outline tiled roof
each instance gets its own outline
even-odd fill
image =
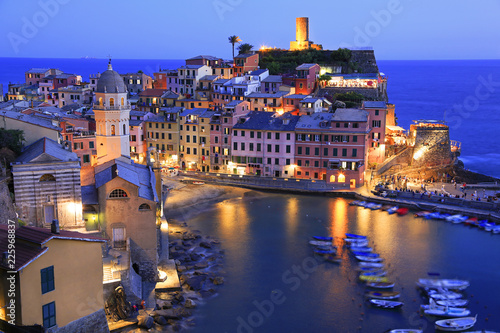
[[[161,97],[162,98],[172,98],[176,99],[180,96],[174,92],[173,92],[169,90],[165,92]]]
[[[146,120],[142,120],[133,119],[129,120],[129,126],[139,126]]]
[[[235,58],[247,58],[255,55],[257,54],[239,54],[234,57]]]
[[[94,184],[90,185],[84,186],[81,186],[82,204],[92,205],[94,204],[98,204],[98,198],[97,189],[96,189]]]
[[[269,75],[269,76],[263,79],[262,82],[266,83],[282,83],[282,76],[278,75]]]
[[[225,103],[225,107],[234,107],[246,101],[240,100],[232,100],[232,101],[226,104]]]
[[[383,109],[387,108],[386,103],[385,101],[364,101],[363,106],[366,108],[378,108]]]
[[[246,96],[248,98],[279,98],[284,96],[288,94],[290,92],[284,91],[279,91],[275,93],[265,93],[253,92]]]
[[[160,111],[166,113],[178,113],[184,110],[184,108],[182,107],[164,107],[160,108]]]
[[[203,59],[208,60],[217,60],[221,59],[213,56],[207,55],[200,55],[196,56],[185,60],[199,60]]]
[[[296,125],[300,118],[300,116],[294,116],[287,113],[283,114],[282,116],[278,116],[278,114],[272,112],[256,111],[251,111],[245,116],[241,118],[240,122],[239,122],[233,126],[233,129],[253,129],[257,130],[278,131],[292,131],[295,129]],[[285,124],[284,120],[288,120],[288,124]]]
[[[268,71],[268,69],[258,69],[256,70],[255,70],[251,72],[250,73],[251,76],[258,75],[260,75]]]
[[[0,110],[0,117],[4,116],[8,118],[15,119],[24,122],[54,130],[58,131],[62,130],[61,128],[52,124],[52,120],[33,115],[28,115],[13,111],[7,110],[3,109],[5,110]]]
[[[293,99],[299,99],[301,100],[307,97],[308,97],[310,96],[299,94],[290,94],[292,95],[288,95],[284,98]]]
[[[321,98],[317,98],[310,97],[306,98],[304,98],[304,99],[300,101],[303,103],[315,103],[317,101],[323,99]]]
[[[61,161],[79,161],[78,157],[75,153],[68,151],[61,147],[61,145],[54,141],[48,138],[44,137],[24,148],[23,152],[16,160],[16,162],[23,163],[30,163],[34,159],[39,156],[45,153]]]
[[[203,76],[203,77],[198,80],[200,81],[213,81],[217,79],[218,77],[218,75],[207,75]]]
[[[333,114],[332,122],[333,121],[355,121],[364,122],[368,121],[368,112],[363,110],[350,108],[344,109],[338,108]]]
[[[184,117],[190,115],[195,115],[200,116],[200,115],[208,110],[207,108],[195,108],[191,109],[187,109],[183,111],[180,115],[180,116]]]
[[[318,64],[312,63],[305,63],[303,64],[302,64],[297,67],[296,66],[296,70],[307,70],[317,65]]]
[[[219,79],[215,81],[214,80],[214,84],[223,84],[231,80],[229,79]]]
[[[198,69],[204,66],[205,65],[184,65],[178,68],[179,69]]]
[[[139,93],[139,96],[144,97],[159,97],[163,95],[167,90],[163,89],[147,89]]]

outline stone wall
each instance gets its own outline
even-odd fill
[[[3,179],[5,180],[0,181],[0,216],[2,217],[0,220],[0,224],[7,224],[9,219],[17,222],[17,218],[14,206],[10,196],[10,193],[7,184],[8,179]]]
[[[411,165],[415,167],[424,166],[428,166],[430,167],[440,165],[451,164],[452,159],[448,127],[439,127],[435,128],[417,127],[416,130],[414,150],[414,157]]]
[[[330,96],[333,100],[334,94],[342,94],[350,92],[354,92],[360,94],[364,96],[366,100],[382,100],[387,101],[384,96],[381,95],[377,89],[366,88],[346,87],[326,87],[318,89],[317,97],[325,97]]]
[[[95,333],[110,333],[104,309],[102,309],[84,317],[83,317],[70,323],[63,327],[53,330],[49,330],[49,332],[58,333],[86,333],[90,332]]]

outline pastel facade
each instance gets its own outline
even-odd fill
[[[365,101],[363,104],[362,109],[367,111],[369,114],[371,132],[368,143],[369,149],[368,161],[371,163],[382,163],[385,159],[385,149],[386,121],[388,110],[387,104],[383,101]]]
[[[234,76],[243,76],[248,72],[253,71],[258,69],[259,65],[259,55],[260,54],[257,53],[253,54],[240,54],[234,57]]]
[[[162,96],[168,91],[165,89],[148,89],[139,93],[139,100],[137,105],[137,109],[141,111],[154,113],[158,113],[159,108],[163,106],[162,103],[165,99],[162,99]]]
[[[210,67],[205,65],[186,65],[179,68],[178,69],[179,89],[179,93],[184,95],[188,98],[194,95],[197,88],[199,84],[199,80],[203,77],[207,75],[211,75],[212,71]]]
[[[152,77],[141,72],[136,73],[129,73],[120,75],[123,79],[129,93],[130,94],[137,94],[142,92],[148,89],[153,89],[153,81]]]

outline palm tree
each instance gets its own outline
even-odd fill
[[[245,44],[241,44],[238,48],[239,52],[239,54],[243,54],[250,53],[250,52],[254,46],[248,43],[243,43]]]
[[[240,43],[241,41],[241,40],[238,36],[234,35],[229,37],[228,36],[229,41],[232,45],[232,49],[233,59],[234,57],[234,46],[236,43]]]

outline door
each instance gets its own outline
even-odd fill
[[[352,189],[356,187],[356,181],[355,179],[351,179],[350,182],[350,188]]]
[[[113,228],[113,247],[116,248],[125,248],[126,246],[125,232],[125,228],[121,227],[117,228]]]
[[[274,174],[275,177],[280,177],[280,171],[275,171]]]
[[[50,224],[54,218],[54,205],[48,205],[44,206],[44,222]]]

